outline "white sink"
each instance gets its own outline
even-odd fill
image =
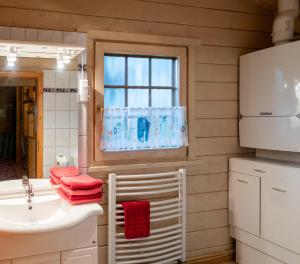
[[[103,209],[97,204],[87,204],[72,206],[60,198],[59,194],[50,194],[52,195],[34,196],[32,199],[32,210],[28,209],[27,201],[25,197],[19,198],[4,199],[0,200],[0,233],[14,233],[21,234],[51,232],[71,228],[92,216],[100,215],[103,213]]]
[[[23,197],[24,195],[24,188],[22,184],[22,180],[10,180],[8,181],[4,181],[0,182],[0,199],[4,199],[14,197]],[[52,185],[49,180],[50,179],[30,179],[30,184],[32,184],[33,188],[35,194],[39,195],[40,194],[53,194],[57,192],[57,190],[58,186]]]

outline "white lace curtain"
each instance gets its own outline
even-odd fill
[[[188,142],[187,137],[186,108],[184,107],[156,108],[129,108],[108,108],[104,109],[101,139],[101,151],[125,151],[132,150],[153,149],[176,148],[187,146]]]

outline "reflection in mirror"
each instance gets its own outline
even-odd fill
[[[17,45],[8,43],[6,48],[2,51],[0,47],[0,170],[0,180],[7,180],[20,179],[25,175],[31,178],[48,178],[51,167],[59,165],[64,166],[78,166],[78,105],[77,101],[78,81],[78,63],[82,61],[80,54],[84,48],[48,45]]]
[[[2,77],[0,80],[0,180],[7,180],[20,178],[24,175],[31,175],[32,177],[36,177],[36,156],[37,134],[35,131],[37,130],[36,113],[37,108],[36,87],[37,89],[36,80],[12,77]]]

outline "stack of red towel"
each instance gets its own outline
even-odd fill
[[[87,203],[100,202],[102,194],[103,181],[99,179],[95,179],[87,175],[79,175],[77,167],[55,167],[50,170],[50,179],[51,183],[56,185],[60,185],[58,192],[62,198],[69,202],[71,205],[82,204]]]
[[[55,185],[58,185],[62,182],[60,181],[62,177],[73,177],[79,175],[78,168],[74,166],[70,166],[68,167],[54,167],[50,169],[50,174],[49,179],[50,177],[50,182]]]
[[[87,175],[80,175],[72,177],[62,177],[59,192],[62,198],[63,198],[73,205],[87,203],[100,202],[102,195],[102,189],[103,181],[99,179],[95,179]]]

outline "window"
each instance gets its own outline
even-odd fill
[[[178,83],[178,59],[174,57],[135,56],[135,55],[108,54],[104,54],[104,108],[117,107],[167,107],[178,106],[178,91],[177,87]]]
[[[148,159],[161,157],[182,157],[187,155],[186,142],[187,130],[185,112],[187,97],[187,79],[186,48],[149,45],[142,45],[119,43],[97,42],[95,52],[95,84],[96,88],[95,99],[96,108],[95,123],[95,161],[117,161],[129,159]],[[135,152],[135,150],[153,150],[149,152]],[[130,154],[121,152],[131,150]]]

